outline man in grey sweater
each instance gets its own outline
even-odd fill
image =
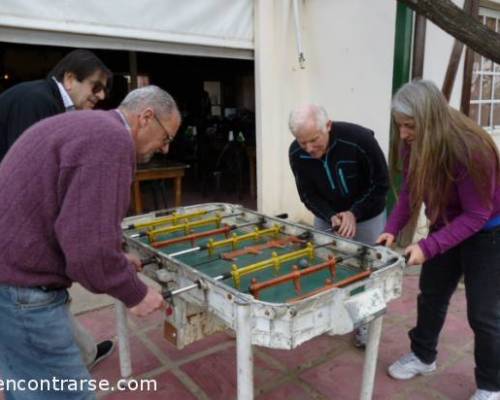
[[[94,293],[106,293],[120,300],[138,316],[146,315],[164,305],[161,294],[145,286],[136,275],[138,260],[124,254],[121,247],[121,221],[127,212],[136,161],[146,161],[157,151],[166,152],[180,125],[180,115],[175,102],[169,94],[154,85],[130,92],[117,110],[68,113],[46,119],[32,126],[17,140],[0,165],[0,227],[3,237],[0,247],[0,320],[5,323],[0,331],[0,376],[5,379],[34,379],[85,380],[90,378],[72,334],[67,289],[75,281]],[[64,390],[37,393],[37,399],[93,399],[92,387],[85,385],[82,391],[66,386]],[[10,392],[7,397],[15,399],[24,392]]]

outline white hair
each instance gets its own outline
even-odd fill
[[[161,116],[169,116],[174,113],[180,114],[176,103],[172,96],[169,93],[155,85],[150,85],[136,89],[127,94],[127,95],[118,107],[127,111],[139,112],[148,107],[152,108],[156,115]]]
[[[293,135],[295,136],[304,128],[309,125],[313,122],[318,130],[323,130],[325,127],[329,119],[326,110],[322,106],[314,104],[306,104],[298,107],[291,111],[289,117],[289,128]]]

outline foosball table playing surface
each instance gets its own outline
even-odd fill
[[[122,224],[125,241],[129,250],[138,254],[143,261],[144,273],[161,285],[168,305],[165,311],[164,337],[180,348],[222,329],[232,328],[237,334],[237,391],[239,400],[253,398],[253,368],[252,345],[281,349],[292,349],[321,334],[345,334],[364,324],[370,324],[360,399],[371,399],[373,389],[377,355],[382,325],[382,319],[387,303],[401,295],[404,258],[388,248],[369,246],[284,220],[283,215],[273,217],[236,205],[224,203],[206,203],[126,218]],[[121,374],[125,377],[132,373],[128,344],[125,307],[117,302]]]

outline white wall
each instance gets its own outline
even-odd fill
[[[256,112],[257,122],[257,155],[258,209],[269,214],[287,211],[293,220],[311,221],[311,215],[300,202],[288,161],[288,147],[293,139],[287,128],[288,112],[299,103],[314,102],[323,104],[333,120],[343,120],[361,124],[374,130],[384,152],[388,154],[389,134],[389,119],[392,77],[396,0],[379,0],[375,2],[367,2],[363,0],[309,0],[301,2],[304,49],[306,60],[306,69],[300,69],[298,65],[294,25],[291,0],[256,0],[255,21]]]

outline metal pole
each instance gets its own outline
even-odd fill
[[[371,400],[373,392],[379,345],[382,329],[383,316],[381,315],[370,322],[368,329],[368,341],[366,349],[365,360],[363,370],[363,376],[360,399],[363,400]]]
[[[293,10],[295,26],[297,46],[299,64],[301,69],[305,69],[305,60],[302,39],[301,32],[300,17],[298,0],[293,0]]]
[[[237,400],[253,400],[253,357],[251,341],[251,330],[250,305],[247,303],[239,303],[237,306],[237,325],[236,329],[237,337]]]
[[[117,320],[117,329],[119,352],[119,360],[121,376],[123,378],[127,378],[132,375],[132,371],[129,339],[128,335],[127,312],[125,305],[120,301],[116,300],[115,305]]]

